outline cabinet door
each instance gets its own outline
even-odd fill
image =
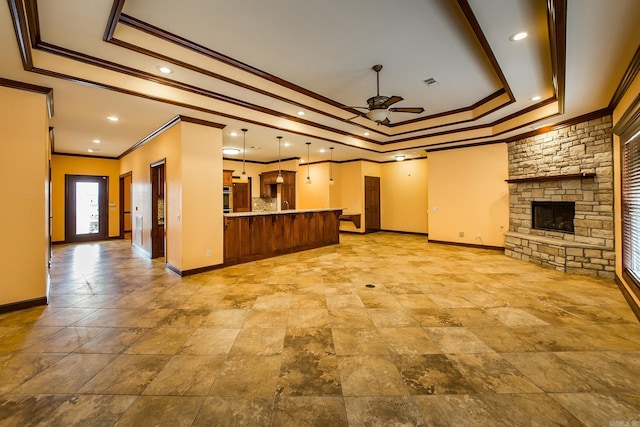
[[[281,195],[283,207],[288,206],[288,209],[295,209],[295,201],[296,203],[295,194],[295,185],[282,184]],[[283,203],[287,200],[287,204]]]

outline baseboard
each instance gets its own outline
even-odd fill
[[[43,305],[47,305],[47,299],[48,298],[44,297],[39,298],[17,302],[8,304],[0,305],[0,314],[2,314],[22,310]]]
[[[504,247],[497,246],[483,245],[474,244],[458,242],[451,242],[447,241],[433,240],[429,239],[429,243],[441,244],[457,246],[467,247],[471,248],[484,249],[500,251],[504,251]]]
[[[629,289],[625,285],[620,277],[616,273],[614,280],[616,284],[617,284],[627,303],[639,321],[640,321],[640,307],[630,293]]]
[[[79,244],[86,243],[98,242],[110,240],[120,240],[124,238],[118,235],[116,236],[109,236],[105,239],[99,239],[94,241],[78,242],[70,242]],[[66,244],[71,243],[64,240],[62,241],[52,241],[51,243],[53,246],[58,245]]]
[[[167,263],[166,268],[170,271],[176,274],[181,277],[184,277],[193,275],[207,272],[222,268],[224,264],[220,264],[211,266],[202,267],[194,269],[186,270],[181,270],[176,267],[171,265]]]
[[[406,231],[392,230],[382,229],[379,231],[384,232],[391,233],[402,234],[415,235],[428,237],[428,233],[416,232]]]

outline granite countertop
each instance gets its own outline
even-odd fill
[[[250,216],[267,215],[290,214],[317,212],[338,211],[345,210],[342,208],[325,208],[321,209],[295,209],[276,211],[256,211],[248,212],[226,213],[222,215],[225,217],[243,217]]]

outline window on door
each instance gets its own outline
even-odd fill
[[[70,242],[76,242],[107,239],[107,199],[108,177],[102,176],[66,175],[66,234],[65,241]]]

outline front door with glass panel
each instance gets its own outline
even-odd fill
[[[70,242],[76,242],[102,240],[107,238],[107,216],[108,212],[107,201],[108,177],[102,176],[66,175],[66,214],[65,241]]]

